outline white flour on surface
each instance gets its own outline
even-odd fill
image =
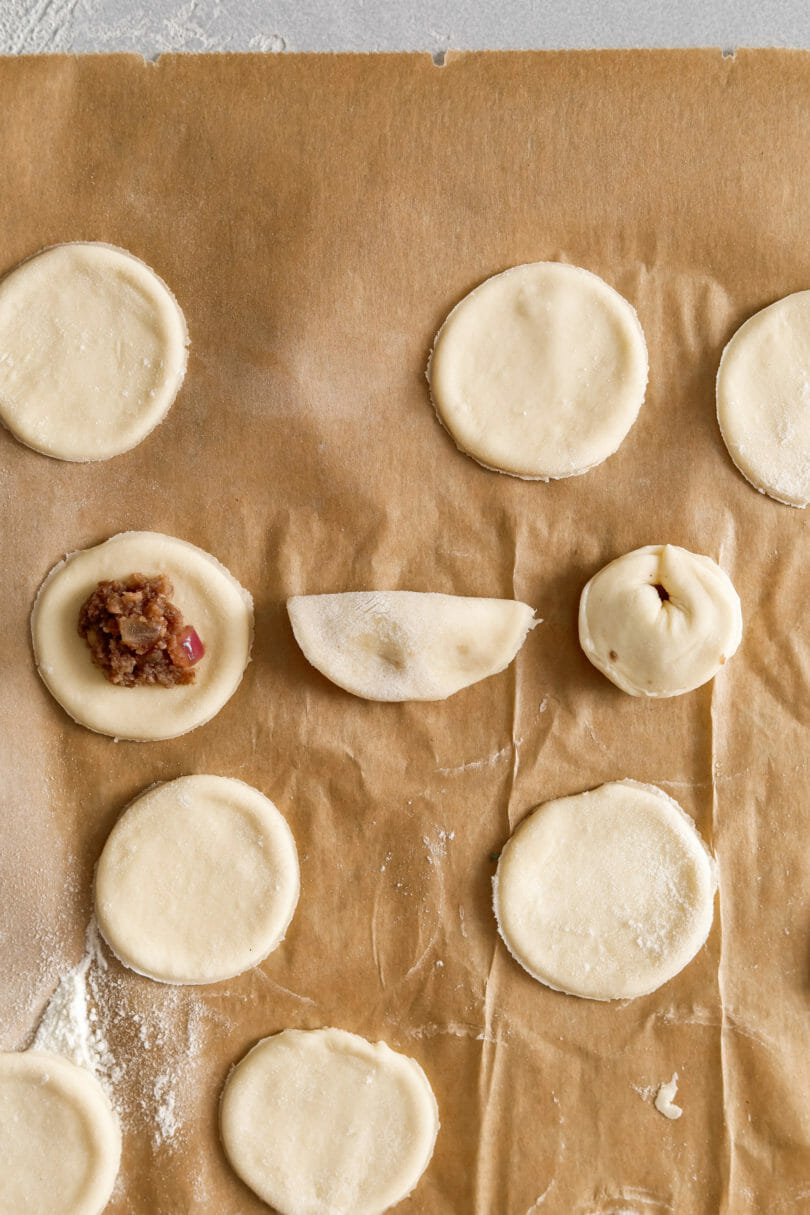
[[[154,1147],[172,1147],[183,1135],[183,1095],[194,1090],[193,1070],[200,1056],[203,1021],[208,1013],[203,1003],[187,990],[169,985],[133,981],[107,965],[94,916],[87,928],[84,957],[62,977],[41,1018],[30,1049],[54,1052],[87,1069],[99,1080],[124,1124],[136,1121],[149,1133]]]
[[[85,957],[61,979],[42,1016],[31,1049],[59,1054],[91,1072],[102,1084],[109,1096],[113,1096],[111,1088],[120,1077],[121,1073],[113,1058],[98,1019],[97,1011],[88,1002],[87,977],[91,964],[100,958],[96,925],[94,918],[87,929]]]
[[[154,1083],[153,1090],[156,1105],[155,1109],[156,1127],[154,1137],[156,1145],[167,1142],[174,1138],[180,1127],[180,1123],[176,1107],[177,1103],[176,1094],[172,1086],[172,1079],[168,1072],[163,1072],[157,1076]]]

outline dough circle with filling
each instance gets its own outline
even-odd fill
[[[39,591],[32,614],[33,649],[38,670],[49,691],[75,721],[97,732],[119,738],[147,741],[177,737],[211,719],[237,689],[250,656],[253,632],[253,599],[222,564],[207,552],[181,539],[153,532],[124,532],[95,547],[73,553],[51,571]],[[195,683],[176,687],[145,686],[127,687],[112,685],[92,662],[90,649],[78,632],[79,609],[100,581],[124,579],[135,572],[148,576],[166,574],[174,587],[172,602],[181,610],[186,624],[195,628],[205,647],[205,655],[196,666]]]
[[[627,780],[542,804],[523,821],[503,849],[494,881],[494,908],[501,936],[514,957],[531,975],[551,988],[573,995],[600,1000],[627,999],[650,993],[677,974],[692,958],[705,941],[711,927],[716,879],[716,865],[691,819],[676,802],[657,787]]]
[[[635,420],[644,398],[648,372],[646,343],[636,312],[628,301],[595,274],[564,263],[542,262],[517,266],[485,281],[454,307],[437,335],[427,373],[434,405],[439,418],[461,449],[486,467],[528,479],[556,479],[583,474],[616,451]]]
[[[184,316],[169,288],[153,270],[127,251],[101,243],[76,242],[50,247],[25,261],[0,280],[0,419],[21,442],[43,454],[71,461],[103,460],[133,448],[165,417],[183,381],[187,359],[187,331]]]
[[[502,671],[513,659],[535,622],[533,608],[520,601],[407,591],[360,591],[290,597],[287,606],[295,637],[307,660],[334,683],[359,697],[381,701],[440,700],[488,676]]]
[[[743,632],[740,600],[729,577],[711,558],[671,545],[644,547],[619,557],[599,571],[582,590],[579,611],[579,640],[588,659],[619,688],[632,695],[663,698],[679,695],[705,684],[737,649]]]
[[[19,1053],[0,1053],[0,1215],[101,1215],[111,1195],[119,1167],[121,1144],[119,1124],[98,1081],[87,1071],[57,1054],[28,1051]]]
[[[439,1125],[438,1108],[430,1085],[419,1063],[379,1042],[373,1044],[355,1034],[332,1028],[316,1030],[287,1030],[259,1042],[231,1073],[225,1085],[220,1110],[221,1137],[231,1165],[248,1186],[281,1215],[378,1215],[411,1193],[430,1161]]]
[[[752,316],[735,333],[724,350],[719,367],[716,386],[717,414],[722,437],[735,466],[756,489],[783,503],[803,508],[810,499],[810,290],[786,296]]]
[[[160,981],[182,984],[209,983],[232,977],[261,962],[280,943],[291,920],[299,895],[299,872],[296,848],[289,826],[274,804],[257,790],[239,780],[212,775],[192,775],[152,787],[134,801],[117,822],[102,851],[96,874],[95,897],[99,929],[117,956],[131,969]]]

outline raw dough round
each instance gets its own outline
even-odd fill
[[[234,1170],[256,1193],[282,1215],[377,1215],[407,1196],[416,1185],[431,1158],[439,1124],[437,1104],[427,1078],[417,1062],[379,1042],[375,1044],[336,1028],[305,1031],[287,1030],[259,1042],[233,1070],[223,1092],[220,1115],[222,1141]]]
[[[615,452],[634,422],[644,398],[648,371],[646,344],[635,310],[619,293],[590,271],[562,263],[542,262],[515,267],[484,282],[457,305],[449,315],[436,338],[427,373],[437,414],[460,448],[486,467],[529,479],[555,479],[583,474]]]
[[[756,489],[783,503],[803,508],[810,499],[810,290],[789,295],[760,311],[743,324],[724,349],[717,376],[717,415],[722,436],[734,464]]]
[[[253,632],[252,597],[218,560],[203,550],[183,540],[153,532],[125,532],[99,545],[70,555],[51,571],[39,591],[32,614],[32,634],[35,657],[40,675],[53,696],[76,721],[99,733],[132,740],[156,740],[179,736],[211,719],[237,689],[249,659]],[[148,576],[166,573],[174,587],[173,601],[183,614],[186,624],[194,627],[205,645],[205,655],[197,665],[195,683],[171,688],[155,686],[120,687],[110,683],[92,662],[89,648],[78,632],[79,608],[100,581],[122,579],[135,572]]]
[[[102,460],[133,448],[165,417],[181,385],[186,369],[188,340],[185,319],[168,286],[146,264],[124,250],[101,243],[69,243],[48,248],[22,263],[0,281],[0,419],[21,442],[43,454],[71,461]]]
[[[503,849],[494,881],[494,909],[502,937],[514,957],[534,978],[559,991],[599,1000],[627,999],[649,993],[677,974],[693,957],[705,941],[711,927],[716,879],[716,866],[692,821],[676,802],[657,787],[627,780],[543,804],[524,820]]]
[[[636,696],[670,697],[693,690],[711,679],[738,647],[743,632],[740,599],[726,573],[708,557],[671,545],[643,547],[618,558],[599,571],[585,586],[579,603],[579,642],[590,661],[623,691]]]
[[[192,775],[153,787],[137,798],[119,819],[104,847],[97,867],[95,893],[99,929],[117,956],[130,968],[154,979],[172,983],[203,984],[230,978],[258,964],[280,943],[291,920],[299,896],[299,872],[296,848],[290,828],[273,803],[257,790],[239,780],[211,775]]]
[[[519,601],[406,591],[362,591],[292,597],[286,602],[295,637],[308,661],[334,683],[357,696],[378,701],[439,700],[504,669],[512,661],[535,622],[533,608]]]
[[[57,1054],[30,1051],[0,1055],[0,1215],[100,1215],[111,1196],[119,1166],[121,1141],[117,1120],[99,1083],[89,1072]]]

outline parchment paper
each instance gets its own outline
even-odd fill
[[[713,380],[723,344],[751,312],[810,283],[810,58],[802,52],[679,52],[452,54],[440,69],[426,56],[282,56],[37,58],[0,61],[0,271],[54,241],[98,239],[128,248],[161,273],[186,311],[192,342],[187,380],[167,420],[135,451],[98,465],[50,461],[0,433],[4,589],[0,722],[3,763],[0,1047],[24,1048],[60,976],[82,957],[95,861],[123,805],[149,783],[200,770],[241,777],[270,795],[290,821],[302,858],[302,899],[285,943],[253,972],[211,988],[173,989],[94,962],[99,1019],[119,1069],[114,1084],[126,1145],[111,1215],[246,1215],[266,1209],[231,1172],[217,1141],[217,1101],[228,1070],[260,1037],[286,1027],[341,1026],[414,1055],[431,1078],[443,1123],[430,1169],[401,1211],[434,1215],[673,1211],[679,1215],[801,1210],[809,1208],[807,728],[810,717],[806,514],[758,495],[731,466],[714,420]],[[718,854],[722,884],[710,941],[681,975],[649,997],[610,1006],[556,994],[527,977],[499,943],[489,905],[494,858],[518,821],[538,802],[626,776],[661,784],[693,817]],[[432,415],[423,374],[432,339],[446,312],[479,281],[515,263],[561,258],[599,273],[637,307],[650,346],[650,385],[641,415],[617,454],[585,476],[546,485],[489,473],[458,452]],[[117,744],[71,723],[38,681],[28,642],[28,610],[41,579],[63,554],[132,527],[175,533],[215,554],[254,595],[258,614],[255,655],[240,691],[211,723],[174,742]],[[290,593],[379,587],[521,597],[544,618],[508,671],[438,704],[379,705],[351,698],[311,669],[297,649],[282,605]],[[743,598],[744,645],[709,687],[673,700],[645,703],[620,693],[590,666],[576,645],[576,608],[582,584],[609,559],[643,544],[669,541],[712,555],[730,574]],[[665,1121],[650,1097],[677,1070],[682,1119]]]

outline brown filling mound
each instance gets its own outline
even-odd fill
[[[202,646],[194,629],[184,626],[182,614],[170,601],[174,586],[164,574],[149,578],[134,572],[124,580],[102,581],[83,604],[79,614],[78,631],[90,647],[93,663],[101,669],[109,681],[120,686],[155,685],[170,687],[193,683],[195,679],[194,665],[202,655]]]

